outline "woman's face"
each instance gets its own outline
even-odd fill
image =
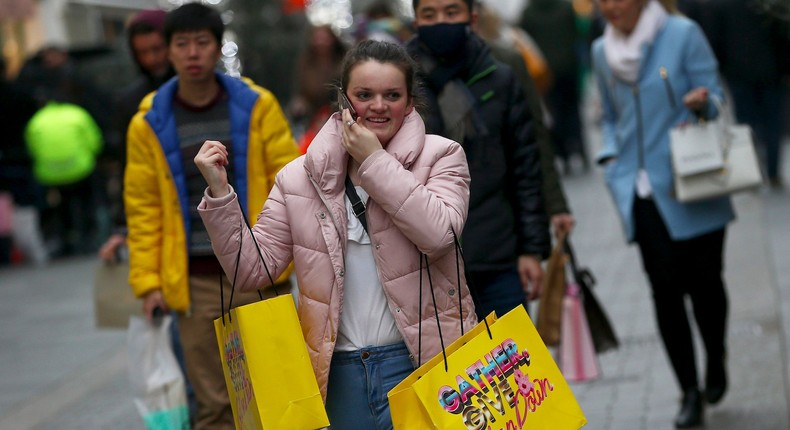
[[[395,65],[387,63],[382,63],[372,60],[368,60],[355,65],[350,72],[346,92],[358,115],[357,122],[372,131],[384,147],[400,128],[405,118],[413,109],[411,98],[409,94],[404,73]]]
[[[601,11],[607,22],[622,33],[629,34],[633,31],[639,19],[641,12],[645,5],[647,0],[598,0],[598,4]]]

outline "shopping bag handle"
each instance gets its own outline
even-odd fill
[[[423,263],[424,262],[433,301],[434,312],[436,319],[445,368],[446,373],[449,368],[438,312],[428,258],[424,253],[419,252],[420,257],[419,282],[419,309],[422,309]],[[453,227],[450,228],[453,235],[456,257],[457,285],[459,300],[459,308],[461,335],[465,334],[464,327],[464,321],[462,299],[463,301],[460,273],[460,265],[461,261],[465,262],[462,249],[456,233]],[[423,362],[421,360],[422,330],[422,318],[419,318],[418,329],[418,364]],[[484,318],[484,322],[489,338],[493,339],[488,322]],[[477,299],[476,294],[471,284],[469,290],[473,296],[473,300]],[[472,283],[467,275],[467,284]]]
[[[568,255],[572,273],[575,282],[578,284],[584,283],[591,288],[596,284],[596,280],[588,268],[578,268],[577,262],[573,248],[569,237],[566,237],[564,244],[565,253]]]
[[[448,371],[448,365],[445,347],[438,312],[432,280],[430,272],[430,266],[428,262],[428,256],[420,252],[419,288],[419,309],[422,310],[422,284],[423,260],[425,263],[425,267],[428,278],[429,286],[433,301],[433,306],[436,318],[440,343],[441,344],[445,367],[445,371]],[[420,316],[418,327],[418,363],[421,363],[421,345],[422,341],[421,330],[421,325],[422,319]],[[461,311],[461,321],[463,321],[463,315]],[[459,297],[461,294],[459,290]]]
[[[466,268],[467,266],[460,241],[453,227],[451,225],[451,231],[454,238],[456,257],[456,263],[459,294],[459,307],[461,302],[460,285],[460,262],[463,260],[466,277],[467,285],[474,302],[481,303],[472,279],[466,272]],[[484,317],[483,321],[486,327],[489,338],[494,340],[487,321]],[[461,333],[464,334],[463,323],[463,315],[461,312]],[[460,254],[460,260],[459,262],[459,257]]]
[[[279,296],[279,292],[263,257],[259,245],[255,239],[251,226],[246,222],[247,218],[240,200],[237,195],[237,199],[242,215],[241,228],[246,225],[257,251],[257,252],[276,295]],[[236,281],[238,273],[243,240],[243,234],[239,234],[239,249],[236,257],[234,273],[228,307],[227,310],[229,323],[233,321],[230,311],[232,308],[232,302],[235,290]],[[220,280],[221,311],[223,327],[225,324],[224,289],[222,276],[221,272],[219,276]],[[259,288],[257,291],[260,300],[264,300],[261,292]]]
[[[717,120],[713,122],[713,125],[716,129],[720,138],[722,155],[723,154],[726,161],[731,147],[731,131],[733,124],[732,116],[727,106],[722,98],[715,94],[711,94],[709,97],[709,101],[716,106],[718,116]],[[697,122],[700,124],[707,124],[712,122],[703,115],[699,115]]]

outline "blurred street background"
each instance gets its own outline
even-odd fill
[[[58,218],[58,199],[49,192],[40,203],[42,229],[49,257],[39,262],[15,249],[0,273],[0,430],[144,429],[133,403],[127,376],[126,332],[122,329],[99,329],[94,322],[94,273],[101,264],[95,252],[111,232],[110,210],[99,197],[95,206],[95,220],[85,249],[64,249],[59,228],[51,221]],[[669,430],[680,402],[677,386],[657,333],[649,290],[636,247],[627,245],[600,170],[590,163],[600,145],[599,104],[585,70],[580,70],[581,108],[585,138],[580,153],[558,160],[567,199],[577,222],[572,238],[580,265],[588,267],[597,279],[596,293],[612,320],[621,342],[619,349],[598,356],[603,376],[593,381],[571,385],[589,421],[586,430]],[[726,241],[726,282],[730,300],[729,349],[730,390],[722,403],[706,412],[706,429],[790,430],[790,189],[766,186],[758,190],[737,194],[734,200],[738,218],[728,230]],[[35,69],[37,56],[48,46],[66,51],[76,75],[89,90],[85,105],[101,128],[107,149],[118,144],[108,118],[113,94],[133,80],[138,73],[124,38],[124,25],[132,13],[144,9],[177,7],[182,0],[0,0],[0,44],[8,78],[24,77],[24,70]],[[348,44],[365,31],[363,13],[374,0],[211,0],[222,12],[228,26],[221,65],[227,74],[247,76],[271,90],[285,108],[295,96],[294,72],[310,26],[328,24]],[[581,29],[587,32],[578,46],[582,66],[595,15],[590,1],[573,1]],[[521,0],[486,2],[507,21],[517,19],[526,2]],[[783,82],[784,152],[790,150],[790,86]],[[398,21],[408,30],[412,1],[390,1]],[[308,126],[289,114],[297,138]],[[790,160],[785,155],[780,176],[790,179]],[[790,7],[773,1],[777,14],[786,14]],[[33,91],[41,82],[33,78],[25,83]]]
[[[93,272],[100,263],[95,257],[76,257],[54,261],[42,269],[25,266],[0,269],[0,343],[0,430],[144,429],[134,406],[127,379],[125,330],[95,329],[93,309]],[[729,329],[731,388],[723,402],[708,412],[706,428],[718,430],[790,430],[790,349],[790,216],[790,194],[764,191],[739,195],[735,200],[739,218],[727,232],[726,279],[731,305]],[[566,190],[579,223],[572,237],[580,264],[591,269],[598,281],[595,291],[610,316],[621,341],[620,349],[600,355],[601,379],[571,385],[589,421],[586,430],[669,430],[679,401],[678,390],[656,332],[649,292],[636,249],[625,245],[612,205],[607,199],[601,174],[595,170],[565,178]],[[784,171],[790,174],[790,164],[785,163]]]

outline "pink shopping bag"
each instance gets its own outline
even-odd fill
[[[560,347],[560,367],[564,377],[569,381],[580,382],[592,380],[598,378],[601,373],[590,330],[583,305],[579,285],[570,282],[567,287],[566,295],[563,299],[563,306]]]

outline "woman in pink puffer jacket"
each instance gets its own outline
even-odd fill
[[[347,54],[342,70],[340,96],[349,98],[351,107],[332,116],[316,137],[305,155],[285,166],[277,175],[276,182],[252,231],[274,279],[294,260],[299,288],[299,316],[315,372],[333,428],[392,429],[386,393],[425,361],[441,351],[436,315],[437,311],[445,346],[460,336],[462,324],[467,331],[477,322],[462,268],[456,267],[455,235],[460,235],[467,215],[470,179],[464,151],[458,143],[433,135],[426,135],[423,121],[414,109],[415,67],[403,48],[386,42],[363,41]],[[236,285],[242,291],[266,287],[271,283],[250,235],[224,168],[228,161],[226,148],[217,141],[207,141],[194,159],[209,186],[199,209],[225,273],[234,274],[237,253],[242,246]],[[360,217],[355,216],[345,178],[366,207]],[[429,270],[437,308],[427,282]],[[421,352],[417,334],[422,329]]]

